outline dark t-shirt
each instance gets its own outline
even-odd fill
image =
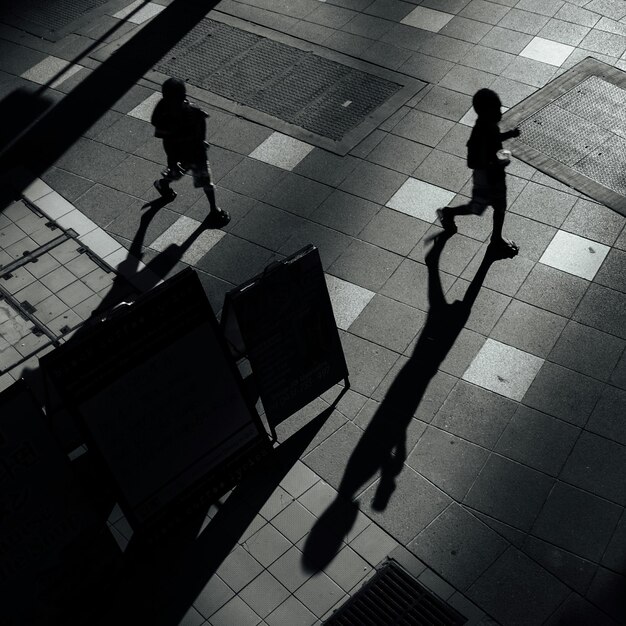
[[[482,120],[478,117],[467,144],[468,149],[467,164],[469,168],[474,169],[488,170],[493,168],[504,169],[497,157],[497,152],[502,149],[503,145],[500,131],[497,123]]]
[[[207,114],[199,108],[191,104],[187,101],[172,103],[162,99],[157,104],[152,115],[151,122],[155,127],[155,136],[163,139],[165,150],[168,156],[178,161],[194,162],[206,159],[206,146],[205,142]]]

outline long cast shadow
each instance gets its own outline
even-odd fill
[[[355,521],[358,511],[358,505],[355,499],[361,488],[380,471],[380,478],[372,504],[375,510],[384,511],[395,488],[396,478],[401,471],[406,457],[406,431],[431,380],[456,340],[468,319],[477,296],[491,264],[498,258],[488,249],[463,299],[448,303],[444,295],[438,268],[441,254],[450,235],[444,232],[436,237],[433,245],[427,256],[429,309],[426,321],[411,357],[397,375],[350,457],[338,489],[338,495],[314,526],[304,546],[304,565],[311,571],[322,569],[331,562]]]

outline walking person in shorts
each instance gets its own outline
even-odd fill
[[[154,182],[154,186],[162,197],[168,201],[173,201],[177,194],[170,186],[171,182],[181,179],[184,174],[191,171],[194,186],[203,190],[209,202],[211,210],[205,222],[217,226],[225,226],[230,220],[229,214],[217,206],[215,190],[207,157],[208,144],[205,140],[207,113],[190,103],[186,98],[186,91],[184,81],[170,77],[162,85],[162,98],[157,104],[152,115],[151,122],[155,128],[155,136],[162,139],[167,159],[167,167],[162,173],[162,178]]]
[[[503,141],[512,137],[518,137],[520,133],[518,128],[501,134],[498,124],[502,118],[500,97],[493,91],[488,89],[481,89],[473,96],[473,106],[477,115],[477,119],[468,142],[467,166],[473,170],[473,183],[472,198],[468,204],[455,207],[447,207],[437,210],[437,215],[442,226],[448,233],[455,233],[457,228],[454,220],[455,216],[471,214],[482,215],[488,206],[493,206],[493,228],[490,245],[501,256],[515,256],[520,250],[515,243],[503,237],[502,232],[507,202],[506,193],[505,168],[510,162],[510,152],[503,150]]]

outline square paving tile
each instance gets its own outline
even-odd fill
[[[399,544],[393,537],[380,527],[373,522],[365,528],[355,537],[351,539],[349,544],[352,549],[372,566],[375,567],[383,561],[390,552],[397,548]]]
[[[372,567],[356,552],[349,546],[344,546],[330,563],[324,568],[325,573],[345,591],[348,592],[361,582],[366,575],[372,571]]]
[[[426,222],[416,219],[394,210],[383,207],[378,213],[359,234],[359,238],[370,243],[404,256],[410,253],[427,230],[429,226]]]
[[[357,235],[372,219],[380,209],[380,205],[348,193],[336,189],[310,216],[310,219],[353,236]]]
[[[450,130],[454,126],[454,122],[429,113],[417,110],[410,110],[393,128],[393,134],[432,147],[436,146]]]
[[[194,602],[193,606],[200,612],[203,617],[207,618],[215,613],[221,607],[225,604],[235,595],[232,589],[225,584],[217,575],[213,575],[209,580],[199,594]]]
[[[590,327],[570,320],[548,357],[549,360],[592,377],[607,381],[626,345],[626,341]]]
[[[465,590],[508,548],[509,543],[457,503],[453,503],[407,546],[410,551],[427,563],[458,589]]]
[[[243,599],[236,595],[230,600],[220,609],[213,614],[210,622],[211,626],[230,626],[235,623],[239,626],[257,626],[261,619]]]
[[[466,595],[473,601],[501,623],[530,626],[538,626],[544,623],[570,594],[569,588],[535,562],[515,548],[511,547],[503,553],[469,589]]]
[[[577,321],[617,336],[626,339],[626,294],[593,283],[588,289],[573,317]]]
[[[419,310],[381,295],[375,295],[350,327],[350,332],[398,352],[403,352],[420,329],[424,320],[424,313]]]
[[[287,588],[282,585],[269,571],[265,570],[240,591],[239,595],[260,617],[264,618],[281,604],[290,594]]]
[[[431,150],[429,147],[415,141],[393,134],[389,134],[367,155],[367,160],[408,175],[412,173],[428,155]]]
[[[374,292],[329,274],[325,274],[326,281],[332,305],[337,327],[344,330],[348,329],[375,295]]]
[[[310,531],[316,519],[304,506],[297,502],[293,502],[273,518],[271,522],[273,526],[277,529],[294,544],[296,543]]]
[[[607,385],[604,389],[601,396],[592,413],[586,426],[586,429],[626,446],[626,423],[623,417],[626,413],[626,391],[610,385]]]
[[[297,589],[313,575],[305,565],[303,553],[294,545],[269,566],[268,571],[288,589],[293,593]]]
[[[325,573],[321,572],[307,580],[294,594],[297,599],[306,607],[319,618],[321,617],[340,600],[344,597],[345,593],[337,584],[328,577]]]
[[[556,477],[558,476],[580,433],[579,429],[563,421],[522,405],[517,410],[504,430],[494,450],[504,456]]]
[[[622,215],[602,205],[583,198],[579,198],[563,223],[562,228],[567,231],[610,246],[614,244],[626,220]]]
[[[550,362],[546,361],[539,372],[523,399],[524,404],[564,420],[578,426],[584,426],[602,391],[603,385],[598,381]]]
[[[496,340],[515,347],[541,358],[546,358],[559,337],[567,322],[565,318],[517,300],[512,300],[504,313],[494,328],[491,337]]]
[[[520,53],[520,56],[529,58],[560,67],[575,48],[572,46],[568,45],[540,37],[536,36],[529,43]]]
[[[624,574],[626,573],[626,512],[623,512],[621,518],[602,558],[602,564],[607,567]]]
[[[574,195],[553,189],[535,182],[529,182],[515,201],[511,206],[511,211],[557,228],[560,227],[574,205],[577,199]]]
[[[21,77],[41,85],[47,85],[50,89],[55,89],[65,81],[84,67],[53,56],[48,56],[20,75]]]
[[[253,557],[265,567],[267,567],[288,550],[292,544],[281,533],[268,523],[246,540],[245,547]]]
[[[255,559],[241,546],[237,546],[228,556],[219,568],[217,573],[222,580],[232,589],[237,593],[263,571],[263,566]]]
[[[408,457],[406,463],[415,470],[457,501],[461,501],[469,489],[488,458],[489,452],[480,446],[475,445],[446,432],[432,427],[428,427]]]
[[[256,159],[287,170],[292,170],[313,150],[313,146],[289,136],[275,132],[251,152],[249,156]]]
[[[622,512],[622,507],[558,481],[549,496],[532,529],[532,534],[584,558],[598,563],[615,529]]]
[[[436,219],[436,209],[446,206],[455,197],[456,193],[423,181],[412,178],[409,178],[388,201],[386,205],[388,207],[431,223]]]
[[[492,454],[463,501],[467,505],[523,531],[529,531],[554,484],[554,479],[520,464],[495,454]]]
[[[469,367],[463,375],[463,379],[520,402],[543,364],[544,360],[529,353],[488,338]]]
[[[341,184],[340,189],[379,204],[385,204],[403,184],[407,180],[407,176],[398,172],[392,170],[366,161],[362,161],[353,172],[349,174]]]
[[[270,626],[285,626],[290,624],[302,626],[312,626],[317,620],[314,614],[309,611],[295,596],[290,596],[265,619],[266,623]]]
[[[414,9],[405,17],[400,22],[409,26],[433,32],[439,32],[455,15],[419,6]]]
[[[595,282],[620,292],[626,293],[626,253],[613,247],[609,252],[602,266],[595,277]]]
[[[516,409],[517,404],[512,400],[461,380],[452,391],[433,420],[432,424],[458,436],[490,449],[494,446]]]
[[[583,431],[572,452],[561,474],[562,480],[602,497],[622,505],[626,505],[626,485],[623,478],[626,467],[626,447],[589,432]]]
[[[598,271],[610,249],[609,247],[579,236],[559,230],[541,257],[540,262],[569,273],[591,281]]]

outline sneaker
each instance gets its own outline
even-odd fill
[[[231,218],[229,213],[226,211],[221,209],[211,210],[205,221],[209,224],[213,226],[220,227],[224,226],[229,223]]]
[[[155,188],[161,196],[163,198],[169,201],[176,199],[177,194],[172,188],[163,184],[161,180],[158,180],[153,183]]]
[[[444,213],[444,209],[437,209],[436,212],[437,217],[443,229],[448,232],[452,234],[457,232],[457,227],[455,223],[453,218],[449,216]]]

